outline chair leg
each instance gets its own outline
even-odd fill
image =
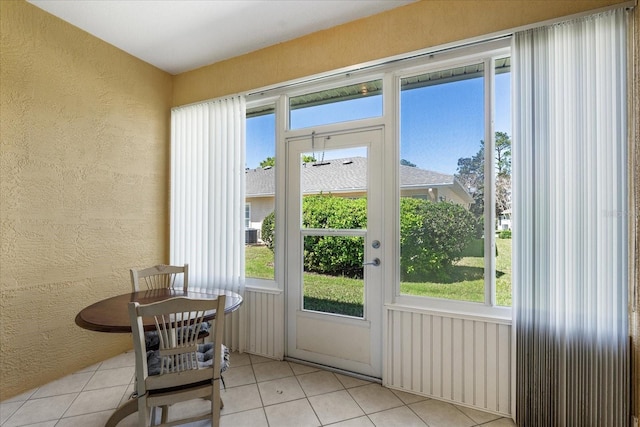
[[[150,414],[151,408],[146,406],[146,400],[144,396],[138,398],[138,420],[139,418],[138,425],[140,426],[144,426],[146,427],[150,425]]]
[[[220,385],[219,379],[215,379],[213,382],[213,399],[211,403],[212,405],[212,427],[218,427],[220,419],[222,402],[221,398]]]

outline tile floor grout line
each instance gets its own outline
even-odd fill
[[[240,414],[248,413],[253,411],[268,427],[272,427],[273,420],[270,420],[267,414],[266,408],[290,402],[305,400],[306,404],[310,407],[312,413],[321,426],[328,426],[332,424],[341,423],[360,418],[361,416],[374,426],[375,424],[370,416],[405,407],[423,423],[427,426],[430,425],[409,405],[432,400],[442,403],[450,407],[452,406],[456,409],[453,414],[461,415],[474,426],[497,425],[513,425],[512,420],[507,416],[498,416],[498,418],[484,422],[479,422],[468,415],[457,405],[451,402],[446,402],[424,396],[419,396],[423,399],[413,402],[409,398],[407,403],[393,389],[389,389],[400,402],[400,406],[378,410],[369,414],[365,413],[361,403],[356,400],[351,392],[372,385],[368,383],[348,387],[335,372],[329,371],[325,371],[332,374],[331,378],[336,380],[337,384],[340,388],[336,390],[324,391],[321,393],[310,396],[308,391],[302,386],[301,377],[305,375],[324,372],[324,370],[318,369],[308,373],[304,371],[297,373],[292,366],[291,362],[283,361],[290,370],[292,374],[288,374],[284,377],[274,378],[270,380],[258,381],[255,367],[261,363],[275,362],[259,355],[255,359],[247,354],[247,359],[241,358],[242,361],[246,360],[247,362],[236,367],[250,366],[250,372],[253,377],[251,383],[247,384],[240,384],[235,387],[247,385],[256,387],[258,400],[254,403],[261,405],[254,408],[250,408],[228,414],[222,415],[225,417]],[[67,416],[69,410],[77,401],[80,397],[80,394],[92,391],[99,391],[117,387],[124,387],[124,392],[119,401],[118,405],[127,397],[129,389],[135,381],[135,375],[132,374],[131,378],[127,384],[112,385],[87,390],[88,385],[97,376],[99,371],[103,373],[112,370],[125,368],[134,369],[129,365],[126,357],[116,356],[122,358],[116,361],[103,361],[96,364],[96,368],[83,372],[91,375],[78,391],[65,392],[48,396],[36,397],[36,395],[46,384],[23,393],[24,395],[23,400],[16,400],[12,402],[5,402],[15,406],[15,408],[1,426],[5,426],[13,425],[11,422],[12,419],[19,423],[16,417],[19,413],[21,418],[25,415],[20,413],[20,409],[27,410],[25,407],[30,402],[67,395],[75,394],[60,416],[56,418],[26,425],[31,426],[43,424],[48,425],[60,426],[72,421],[62,421],[76,418],[80,420],[84,417],[100,413],[112,411],[112,409],[107,409],[72,415]],[[311,403],[314,398],[328,395],[340,391],[346,391],[348,395],[363,414],[364,415],[357,415],[327,424],[323,423],[316,408]],[[295,377],[297,386],[301,388],[303,396],[298,399],[289,400],[266,405],[263,394],[260,389],[260,385],[270,381],[283,380],[291,376]],[[314,388],[323,389],[322,383],[318,384],[310,380],[305,382],[312,392]],[[53,389],[48,389],[47,393],[51,393]],[[75,372],[69,375],[79,374],[80,372]],[[261,411],[254,411],[259,408]],[[265,372],[269,373],[269,368]],[[404,391],[402,392],[411,394],[411,393]],[[108,365],[105,369],[101,369]]]

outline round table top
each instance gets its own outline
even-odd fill
[[[234,311],[242,304],[243,298],[235,292],[223,290],[211,290],[206,293],[190,291],[185,292],[181,289],[167,289],[162,289],[142,291],[124,294],[105,299],[88,306],[78,313],[75,319],[76,324],[85,329],[101,332],[122,333],[131,332],[131,328],[128,309],[128,302],[137,302],[144,304],[161,301],[176,297],[185,297],[195,299],[215,299],[222,294],[226,295],[225,306],[225,314]],[[206,313],[204,320],[208,321],[214,319],[216,315],[216,309]],[[150,323],[145,325],[145,329],[154,329],[153,319],[148,319]]]

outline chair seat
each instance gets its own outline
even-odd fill
[[[203,344],[198,344],[198,348],[196,354],[199,368],[203,368],[212,365],[213,361],[213,351],[215,344],[213,343],[205,343]],[[161,358],[159,354],[159,350],[151,350],[147,352],[147,358],[148,374],[151,376],[160,374],[161,368]],[[220,369],[221,373],[226,371],[230,367],[229,358],[229,349],[224,345],[222,345]]]

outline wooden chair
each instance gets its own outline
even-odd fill
[[[143,289],[150,290],[168,288],[174,288],[176,279],[179,274],[183,274],[183,289],[186,293],[188,289],[188,263],[183,266],[158,265],[139,270],[131,268],[130,273],[133,292],[139,292],[142,284]],[[148,340],[146,345],[156,347],[157,337],[154,331],[146,334]],[[199,338],[204,341],[205,338],[209,336],[209,323],[202,325]]]
[[[173,288],[178,274],[183,274],[183,288],[186,292],[188,288],[188,263],[183,266],[159,265],[140,270],[134,269],[130,270],[132,286],[134,292],[140,291],[140,284],[143,283],[146,287],[147,290],[166,288]]]
[[[221,368],[226,350],[222,344],[224,320],[225,295],[220,295],[216,300],[198,300],[180,297],[145,305],[134,302],[129,303],[129,309],[136,363],[136,389],[138,404],[139,426],[149,427],[151,409],[155,407],[163,407],[161,425],[166,427],[206,419],[210,420],[212,426],[219,426],[221,403],[220,388]],[[211,400],[211,409],[209,413],[167,423],[168,415],[167,409],[172,404],[197,398],[203,398]],[[199,351],[203,345],[197,343],[199,328],[191,328],[187,326],[202,324],[205,311],[217,310],[213,340],[213,347],[209,350],[210,362],[201,362],[207,357]],[[156,330],[160,338],[160,349],[147,355],[142,317],[155,319]]]

